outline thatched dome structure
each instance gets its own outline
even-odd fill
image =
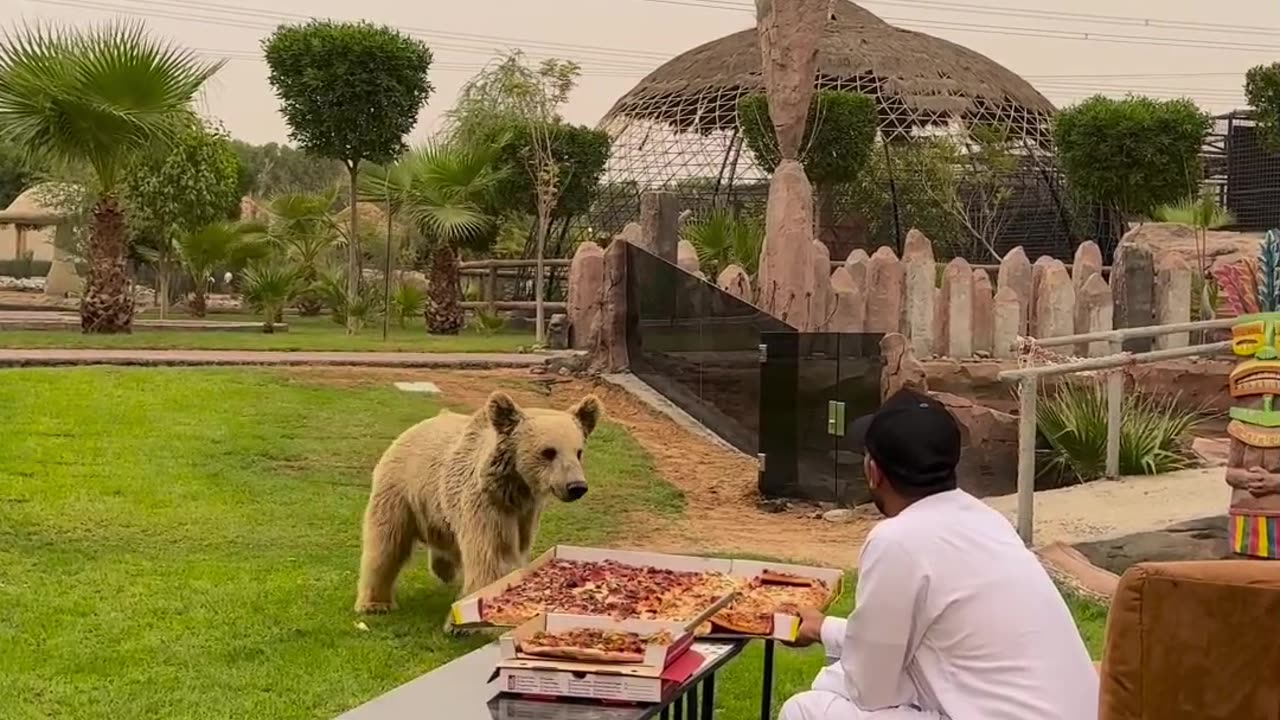
[[[879,106],[882,133],[888,137],[938,125],[956,130],[975,122],[1000,123],[1038,147],[1048,140],[1047,120],[1055,107],[1023,78],[983,55],[943,39],[893,26],[847,0],[835,0],[833,18],[819,46],[817,87],[863,93],[874,98]],[[763,91],[762,62],[756,29],[751,28],[696,47],[659,67],[618,100],[600,123],[615,138],[613,170],[625,176],[652,174],[624,171],[628,165],[651,166],[662,154],[669,163],[687,169],[675,175],[714,175],[722,163],[750,165],[750,159],[736,157],[737,103],[745,95]],[[670,178],[624,177],[646,184],[664,184]],[[750,167],[738,167],[737,179],[759,175]]]
[[[599,124],[615,141],[605,181],[613,184],[615,195],[629,196],[642,189],[663,187],[680,191],[687,206],[722,201],[725,195],[743,200],[763,194],[767,174],[756,165],[738,129],[737,104],[744,96],[764,91],[761,51],[755,27],[698,46],[663,64],[617,100]],[[963,140],[974,125],[1003,126],[1019,153],[1049,158],[1052,104],[1029,83],[988,57],[946,40],[893,26],[848,0],[834,0],[832,18],[818,47],[816,88],[862,93],[874,99],[878,107],[881,139],[900,143],[914,136],[944,134]],[[1034,209],[1036,217],[1026,234],[1053,232],[1058,219]],[[625,215],[636,212],[635,199],[628,196],[626,205],[613,212]],[[1026,182],[1039,183],[1044,175],[1030,172]],[[901,225],[910,227],[913,218],[903,217]],[[1031,195],[1047,193],[1032,187]],[[879,224],[883,236],[888,221]]]

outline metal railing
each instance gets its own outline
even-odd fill
[[[997,376],[1002,382],[1018,383],[1020,404],[1019,416],[1016,526],[1019,534],[1030,547],[1034,533],[1034,498],[1036,467],[1037,405],[1040,380],[1084,372],[1116,369],[1167,360],[1214,355],[1230,349],[1231,343],[1226,341],[1136,353],[1122,351],[1122,343],[1127,340],[1227,328],[1238,322],[1233,318],[1206,321],[1141,327],[1049,338],[1033,341],[1040,347],[1057,347],[1097,342],[1108,342],[1113,354],[1103,357],[1083,359],[1074,362],[1004,371]],[[1107,434],[1105,474],[1109,480],[1119,477],[1120,455],[1120,438],[1124,375],[1114,372],[1107,375]]]

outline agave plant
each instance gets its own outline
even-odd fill
[[[43,154],[69,165],[87,165],[94,172],[99,193],[92,211],[92,225],[87,245],[88,275],[80,310],[84,332],[130,332],[134,307],[126,261],[127,243],[124,216],[117,192],[124,167],[137,152],[171,142],[189,118],[191,102],[202,86],[222,65],[202,61],[193,53],[150,38],[141,25],[116,23],[85,30],[69,28],[23,28],[0,38],[0,134],[31,154]]]
[[[1056,469],[1068,471],[1082,481],[1097,479],[1105,475],[1108,417],[1105,384],[1090,377],[1062,381],[1038,403],[1037,428],[1050,444],[1050,462]],[[1156,398],[1145,394],[1133,393],[1123,399],[1120,447],[1120,474],[1125,475],[1154,475],[1190,467],[1194,458],[1187,443],[1189,433],[1200,423],[1200,415],[1178,408],[1175,397]]]
[[[700,264],[713,278],[731,264],[737,264],[754,278],[758,269],[760,254],[763,247],[764,233],[762,225],[753,218],[739,217],[726,210],[717,209],[704,219],[687,224],[682,231],[682,238],[692,244],[697,251]]]
[[[274,333],[275,323],[280,320],[284,309],[290,305],[306,285],[297,268],[285,265],[278,261],[264,261],[252,265],[243,272],[240,284],[242,296],[246,304],[263,317],[263,333]]]

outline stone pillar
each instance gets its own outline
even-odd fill
[[[1095,272],[1081,285],[1076,298],[1075,333],[1080,334],[1109,331],[1113,329],[1113,301],[1109,285],[1102,277],[1100,272]],[[1110,343],[1104,340],[1076,345],[1074,352],[1078,355],[1088,357],[1101,357],[1111,354]]]
[[[944,271],[942,293],[944,299],[943,304],[946,310],[946,349],[944,354],[948,357],[964,359],[973,356],[973,322],[974,282],[973,269],[965,259],[958,257],[950,262]]]
[[[881,339],[880,346],[884,365],[881,377],[881,400],[885,399],[904,388],[921,393],[928,393],[927,374],[923,366],[913,354],[909,341],[899,333],[888,333]]]
[[[695,247],[691,242],[681,239],[677,245],[677,265],[682,269],[691,274],[698,274],[701,268],[697,251]]]
[[[865,325],[866,300],[865,287],[855,282],[845,267],[839,267],[830,275],[830,283],[834,294],[831,318],[828,328],[830,332],[845,333],[859,333],[864,331]]]
[[[627,344],[627,248],[629,243],[624,240],[613,240],[604,252],[604,279],[601,298],[601,324],[596,347],[592,355],[592,368],[598,372],[613,373],[625,371],[629,364]]]
[[[984,270],[976,268],[973,272],[973,296],[972,311],[973,333],[973,350],[975,355],[992,355],[994,344],[994,308],[993,291],[990,275]]]
[[[811,329],[818,331],[825,331],[829,323],[831,314],[834,309],[835,298],[830,282],[831,265],[829,249],[821,242],[813,239],[811,248],[812,278],[810,284],[811,289],[810,304]]]
[[[1111,286],[1114,304],[1114,323],[1117,328],[1131,328],[1155,325],[1154,291],[1154,264],[1151,252],[1133,243],[1122,243],[1116,251],[1111,276]],[[1133,338],[1123,342],[1123,349],[1130,352],[1146,352],[1151,350],[1152,342],[1151,338]]]
[[[1007,288],[1017,296],[1021,312],[1016,334],[1026,335],[1029,331],[1029,308],[1032,301],[1032,269],[1030,261],[1022,247],[1018,246],[1010,250],[1001,261],[997,278],[997,291]]]
[[[1161,259],[1155,291],[1155,304],[1158,324],[1165,325],[1187,323],[1191,321],[1192,292],[1192,270],[1183,258],[1177,253],[1167,252]],[[1155,346],[1159,349],[1165,349],[1187,347],[1190,343],[1189,333],[1178,333],[1155,338]]]
[[[1020,296],[1013,288],[1006,284],[1001,284],[994,296],[993,331],[993,356],[1000,359],[1016,358],[1017,354],[1014,347],[1021,332],[1021,326],[1024,313]]]
[[[1039,314],[1040,300],[1042,293],[1042,285],[1046,270],[1055,263],[1062,264],[1051,257],[1042,255],[1035,262],[1032,267],[1032,290],[1028,313],[1028,326],[1029,334],[1036,337],[1040,337],[1039,330]]]
[[[1075,294],[1070,275],[1061,261],[1052,260],[1043,264],[1042,278],[1039,289],[1036,316],[1037,325],[1035,338],[1061,337],[1073,334],[1075,323]]]
[[[717,279],[717,284],[720,289],[747,303],[751,303],[753,299],[752,288],[749,275],[739,266],[735,264],[730,264],[722,271]]]
[[[817,279],[826,281],[829,271],[826,267],[816,279],[813,272],[813,191],[799,159],[813,94],[819,43],[830,20],[830,0],[789,0],[757,3],[757,36],[761,53],[763,78],[780,160],[771,177],[766,219],[766,230],[759,275],[762,308],[800,330],[810,329],[824,318],[813,318],[811,298]]]
[[[760,261],[759,280],[760,306],[775,317],[800,330],[810,329],[809,296],[812,291],[812,242],[813,190],[798,160],[783,160],[775,171],[771,180],[766,216],[766,236]]]
[[[1075,252],[1071,272],[1074,288],[1078,298],[1084,285],[1094,273],[1102,274],[1103,260],[1101,250],[1097,244],[1090,239],[1081,243]]]
[[[865,324],[867,332],[885,334],[898,332],[903,312],[904,296],[905,270],[894,252],[889,247],[880,247],[868,261],[867,274],[867,303]]]
[[[855,284],[865,288],[866,278],[866,270],[869,257],[865,250],[859,248],[852,251],[845,262],[844,267]]]
[[[945,332],[935,335],[937,316],[937,290],[936,286],[937,270],[931,241],[921,231],[912,228],[905,239],[902,262],[905,282],[904,299],[905,332],[917,357],[927,357],[934,352],[936,343],[945,343]]]
[[[604,298],[605,263],[603,250],[594,242],[586,241],[579,245],[572,259],[568,275],[567,310],[570,338],[573,349],[592,349],[598,344],[601,327],[601,315]]]
[[[640,240],[638,246],[673,264],[678,263],[679,221],[679,209],[677,196],[667,191],[647,191],[641,194],[640,203]]]

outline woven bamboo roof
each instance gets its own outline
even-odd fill
[[[1052,114],[1054,106],[1028,82],[1006,68],[979,53],[943,39],[893,26],[848,0],[834,0],[834,17],[818,47],[818,86],[854,90],[875,96],[884,115],[912,115],[916,123],[942,122],[949,118],[999,117],[1016,122]],[[601,124],[624,117],[662,122],[679,131],[703,132],[731,128],[736,122],[736,102],[741,95],[762,90],[761,54],[755,28],[725,36],[679,55],[648,75],[616,102]]]

